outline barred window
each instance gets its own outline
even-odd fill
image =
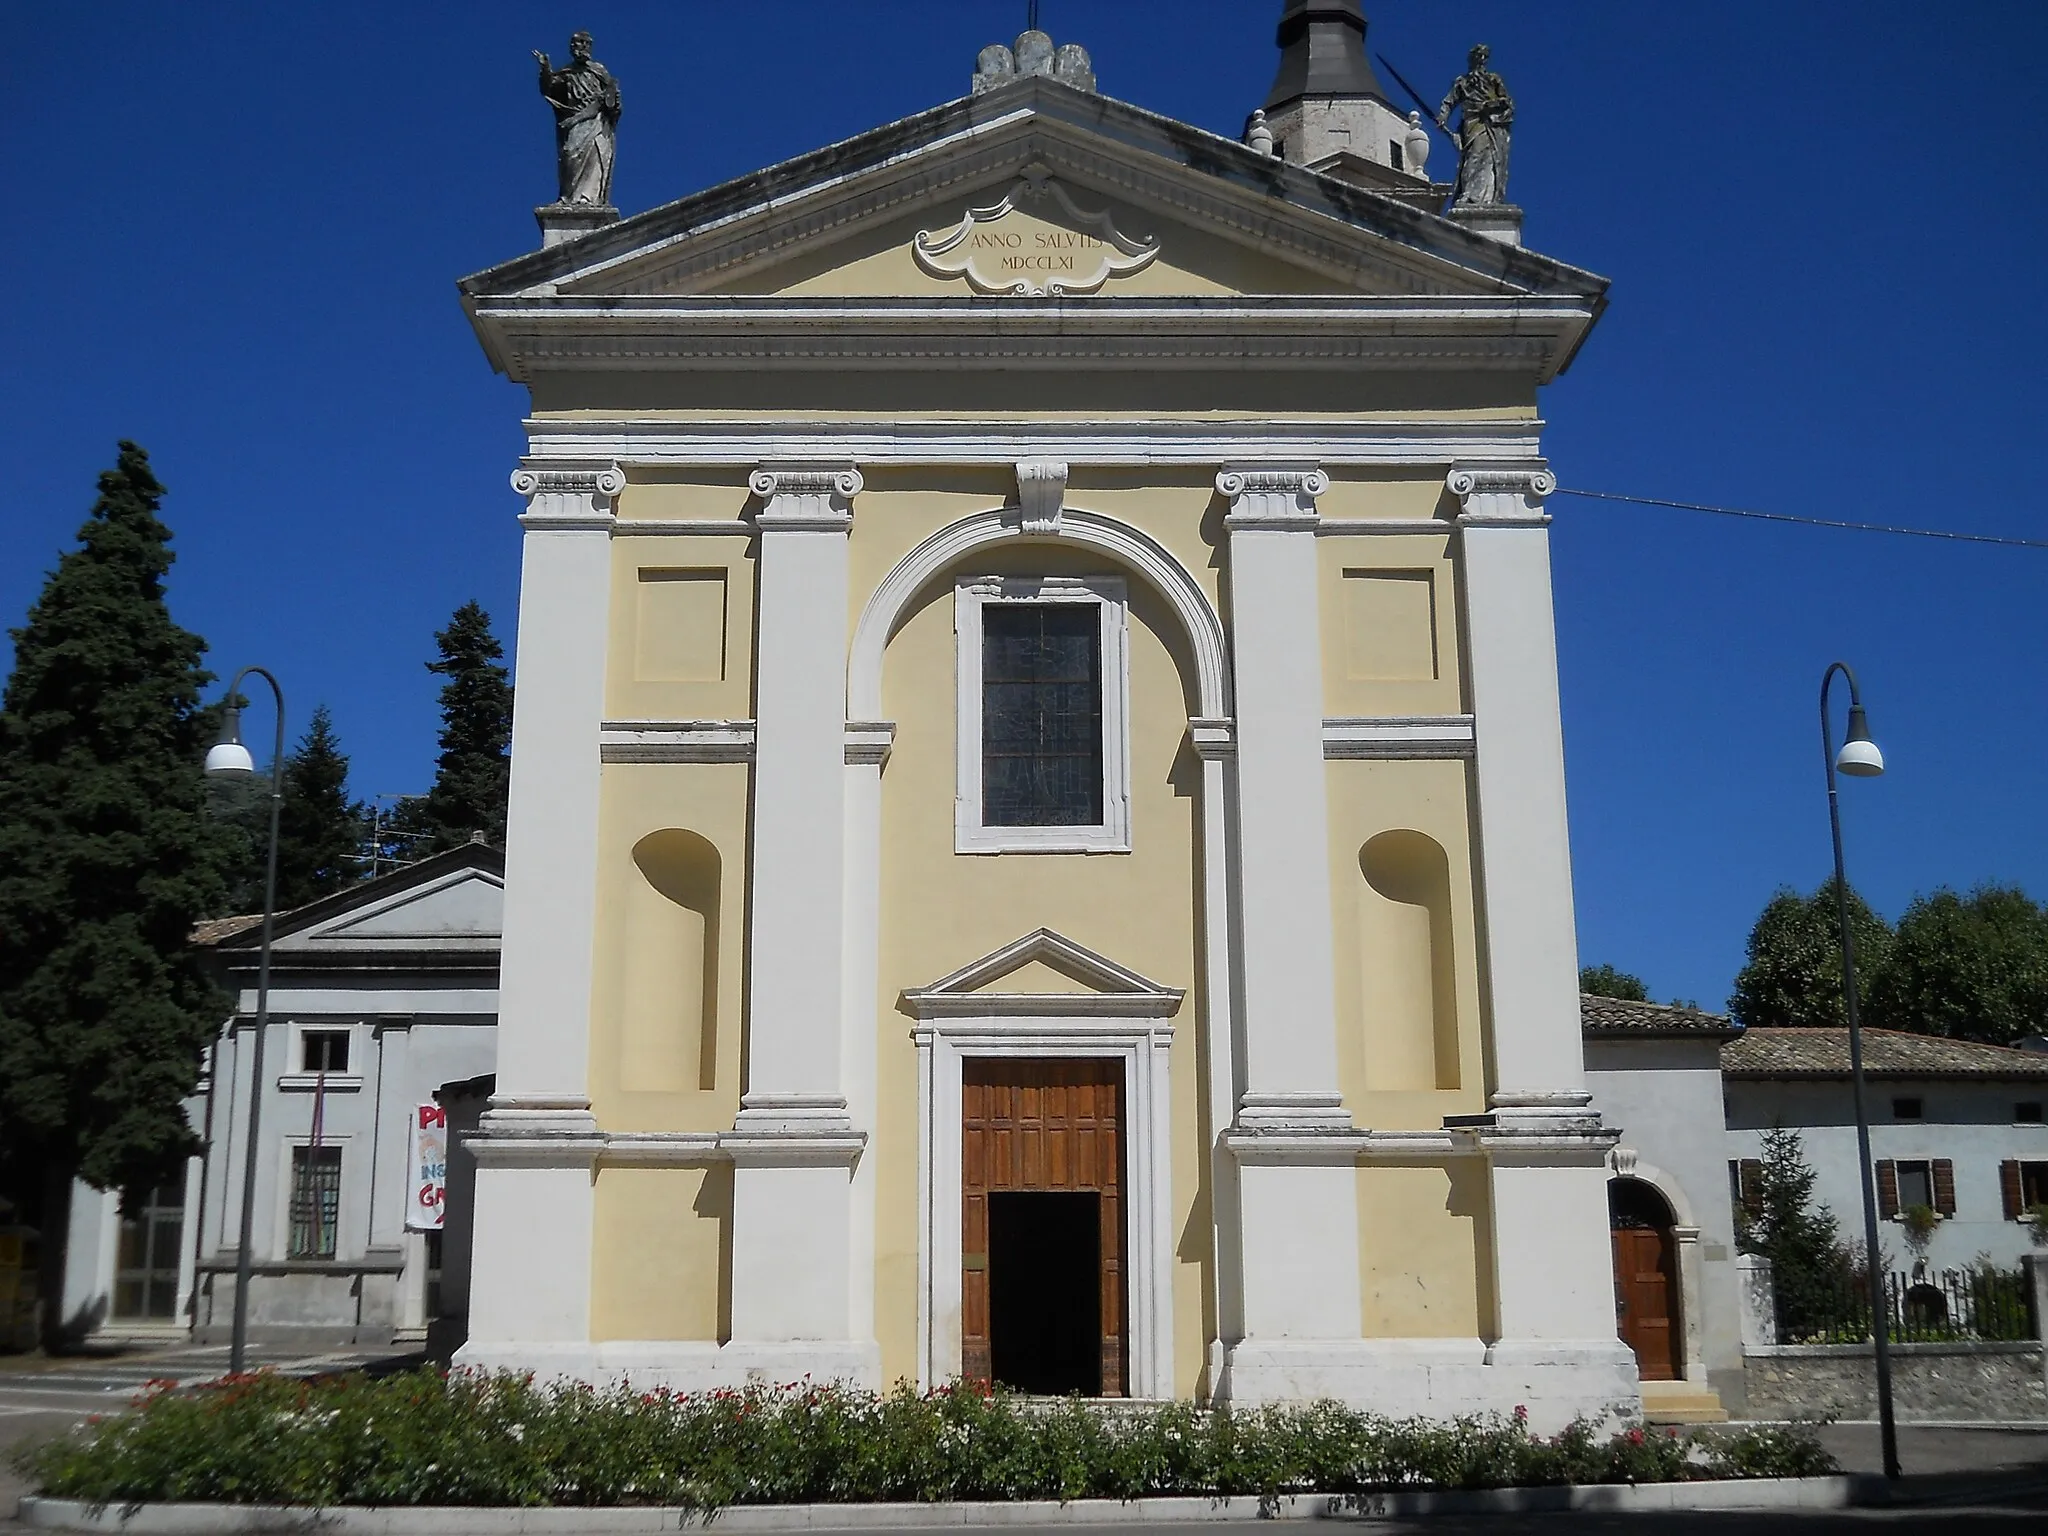
[[[1099,609],[1096,605],[1014,603],[993,606],[983,614],[983,822],[991,826],[1095,826],[1103,821],[1102,665]]]
[[[341,1172],[341,1148],[337,1146],[293,1147],[288,1259],[327,1259],[335,1257]]]

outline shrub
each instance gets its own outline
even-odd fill
[[[691,1394],[535,1384],[529,1376],[420,1372],[373,1381],[358,1375],[308,1382],[258,1373],[186,1392],[158,1389],[132,1413],[106,1418],[20,1456],[21,1465],[44,1494],[101,1505],[183,1500],[298,1505],[674,1505],[701,1509],[773,1503],[1247,1496],[1648,1481],[1743,1475],[1743,1459],[1793,1458],[1797,1446],[1730,1451],[1669,1431],[1634,1428],[1604,1438],[1583,1421],[1548,1439],[1528,1432],[1525,1414],[1390,1421],[1329,1403],[1210,1413],[1188,1404],[1102,1406],[1075,1399],[1050,1403],[958,1384],[921,1395],[904,1385],[885,1395],[806,1384]]]
[[[1731,1478],[1821,1477],[1839,1472],[1839,1466],[1806,1425],[1756,1425],[1725,1436],[1699,1437],[1706,1453],[1706,1464],[1713,1476]]]

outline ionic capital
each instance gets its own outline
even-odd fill
[[[847,532],[852,524],[852,500],[864,487],[863,477],[855,466],[785,466],[763,465],[751,474],[748,488],[763,503],[754,520],[763,532]]]
[[[609,530],[613,523],[616,501],[626,486],[626,475],[618,464],[597,466],[541,467],[523,465],[509,477],[512,490],[527,499],[528,510],[521,518],[521,525],[529,529],[572,530]]]
[[[1460,525],[1476,524],[1542,526],[1549,521],[1542,502],[1558,488],[1555,475],[1542,464],[1507,466],[1457,466],[1450,471],[1446,482],[1451,494],[1459,498],[1461,505]]]
[[[1231,529],[1270,531],[1312,531],[1318,524],[1317,499],[1329,489],[1329,476],[1317,466],[1306,463],[1224,467],[1215,478],[1218,491],[1232,503],[1224,525]]]

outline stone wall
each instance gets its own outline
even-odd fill
[[[1993,1421],[2048,1420],[2048,1385],[2040,1342],[1895,1344],[1891,1348],[1895,1411],[1902,1422],[1934,1420]],[[1873,1349],[1867,1345],[1775,1346],[1750,1350],[1744,1359],[1748,1418],[1762,1420],[1831,1417],[1868,1420],[1876,1415]]]

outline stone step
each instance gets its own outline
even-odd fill
[[[1715,1390],[1696,1382],[1682,1381],[1643,1381],[1641,1385],[1644,1415],[1646,1422],[1668,1424],[1720,1423],[1728,1421],[1729,1415]]]

